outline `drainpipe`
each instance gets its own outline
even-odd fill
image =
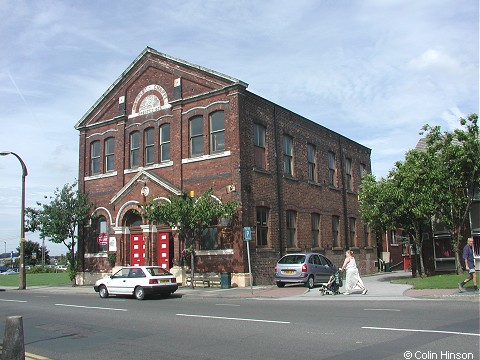
[[[276,108],[274,105],[273,114],[274,135],[274,139],[276,146],[275,152],[276,154],[276,187],[277,197],[278,219],[279,228],[278,230],[279,242],[279,246],[280,256],[284,255],[283,238],[283,206],[282,197],[283,189],[282,185],[283,179],[283,174],[281,165],[281,161],[282,157],[280,156],[282,147],[280,145],[279,141],[278,126],[276,116]]]
[[[343,211],[344,225],[345,245],[346,249],[350,249],[349,242],[348,220],[347,209],[347,193],[345,173],[344,164],[344,157],[341,139],[339,135],[338,141],[340,152],[340,166],[342,186],[342,195]]]

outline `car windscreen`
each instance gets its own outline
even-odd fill
[[[166,270],[160,267],[154,267],[150,268],[147,268],[147,271],[153,276],[170,275],[170,273]]]
[[[279,264],[301,264],[305,262],[305,255],[288,255],[286,256],[285,256],[278,261]]]

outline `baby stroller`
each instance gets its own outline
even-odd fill
[[[339,288],[343,285],[343,283],[340,275],[340,271],[337,270],[335,273],[330,276],[329,280],[326,284],[322,284],[320,289],[318,290],[320,291],[322,296],[327,295],[335,295],[340,294]]]

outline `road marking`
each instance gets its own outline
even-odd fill
[[[22,303],[26,303],[29,301],[17,300],[1,299],[0,300],[0,301],[7,302],[13,302]]]
[[[398,312],[402,310],[397,309],[377,308],[373,308],[371,309],[364,309],[364,311],[389,311]]]
[[[48,358],[43,356],[30,353],[26,352],[25,353],[25,359],[28,360],[51,360]]]
[[[102,307],[84,306],[77,305],[63,304],[54,304],[55,306],[72,307],[78,308],[93,309],[107,310],[114,311],[128,311],[127,309],[111,308]]]
[[[217,306],[225,306],[238,307],[242,305],[237,304],[214,304]]]
[[[25,360],[51,360],[49,358],[27,352],[25,352]],[[4,351],[3,350],[3,348],[1,344],[0,346],[0,352]]]
[[[200,315],[190,314],[175,314],[178,316],[188,317],[205,318],[210,319],[231,320],[237,321],[258,322],[269,323],[286,324],[290,324],[290,322],[281,321],[267,320],[256,319],[240,318],[225,317],[213,316]]]
[[[456,335],[475,336],[480,337],[480,334],[476,333],[467,333],[463,332],[447,331],[434,330],[412,329],[393,328],[371,327],[362,327],[362,329],[366,329],[388,331],[397,331],[412,332],[431,333],[452,334]]]

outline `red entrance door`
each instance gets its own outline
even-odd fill
[[[158,265],[162,267],[167,270],[171,269],[169,265],[170,263],[169,238],[169,233],[159,233],[158,236]]]
[[[143,239],[143,234],[132,234],[131,239],[131,265],[134,266],[140,266],[144,265],[145,255],[145,245]]]

